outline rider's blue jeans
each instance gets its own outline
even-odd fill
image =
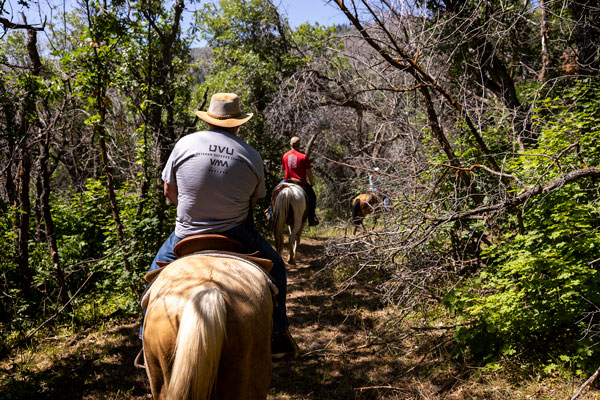
[[[287,280],[285,264],[279,255],[256,229],[248,228],[247,223],[243,223],[227,231],[218,233],[241,242],[245,247],[245,251],[250,252],[259,251],[261,256],[272,261],[273,265],[270,275],[279,292],[276,297],[276,305],[273,310],[273,332],[278,333],[283,332],[289,327],[289,323],[286,312],[286,302]],[[182,240],[173,232],[160,248],[151,265],[149,272],[158,269],[157,261],[163,261],[168,262],[176,259],[173,250],[176,244]],[[142,322],[140,327],[139,338],[142,339],[143,317]]]

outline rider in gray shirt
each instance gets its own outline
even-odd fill
[[[162,174],[165,195],[172,203],[177,205],[177,217],[174,231],[160,248],[151,266],[150,271],[158,269],[157,261],[169,262],[175,259],[173,251],[176,244],[187,236],[202,233],[218,233],[241,242],[248,252],[260,251],[261,256],[274,262],[270,274],[278,290],[273,311],[273,335],[271,344],[273,361],[287,360],[297,357],[299,350],[288,329],[289,323],[286,314],[286,294],[287,284],[285,264],[279,255],[249,221],[257,199],[265,196],[265,185],[262,159],[257,151],[236,135],[239,127],[253,116],[242,113],[238,96],[230,93],[218,93],[212,96],[208,111],[195,111],[196,115],[209,124],[210,129],[185,136],[176,143]],[[139,333],[142,339],[143,323]]]
[[[216,127],[212,130],[199,132],[185,136],[177,142],[167,162],[162,175],[163,181],[170,185],[177,185],[178,192],[177,201],[177,215],[175,233],[180,238],[196,234],[227,231],[244,222],[250,210],[250,198],[258,199],[266,195],[262,159],[256,150],[241,139],[223,129]]]

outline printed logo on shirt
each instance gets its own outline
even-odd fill
[[[229,162],[232,161],[241,161],[234,157],[229,157],[235,154],[234,148],[229,148],[228,146],[224,146],[211,144],[209,145],[210,164],[209,172],[221,174],[228,174]]]
[[[293,169],[297,168],[298,164],[298,161],[297,156],[293,155],[295,154],[290,154],[288,157],[288,165],[290,169]]]
[[[221,154],[225,153],[229,155],[233,155],[234,153],[234,149],[230,149],[230,148],[226,146],[210,145],[209,146],[209,151],[217,153],[215,152],[217,152]]]
[[[229,166],[228,162],[226,161],[221,160],[217,159],[213,159],[211,158],[210,160],[211,166],[215,166],[228,168]]]

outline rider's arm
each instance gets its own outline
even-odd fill
[[[176,205],[178,204],[178,188],[176,184],[169,184],[165,182],[164,183],[164,194],[170,202]]]
[[[314,187],[314,181],[311,168],[307,168],[309,169],[306,169],[306,175],[308,180],[312,187],[313,185]]]
[[[254,197],[251,197],[251,207],[253,210],[257,202],[258,198]]]

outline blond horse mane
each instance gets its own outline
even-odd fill
[[[175,357],[166,399],[173,400],[186,398],[199,399],[209,399],[211,394],[217,375],[223,341],[225,337],[226,306],[222,291],[215,287],[199,286],[191,294],[183,311],[177,337]]]
[[[234,258],[227,254],[196,254],[179,259],[168,265],[156,278],[150,289],[150,297],[144,324],[144,359],[153,397],[158,400],[226,398],[266,399],[271,373],[271,358],[270,345],[273,306],[270,285],[263,271],[246,260]]]

